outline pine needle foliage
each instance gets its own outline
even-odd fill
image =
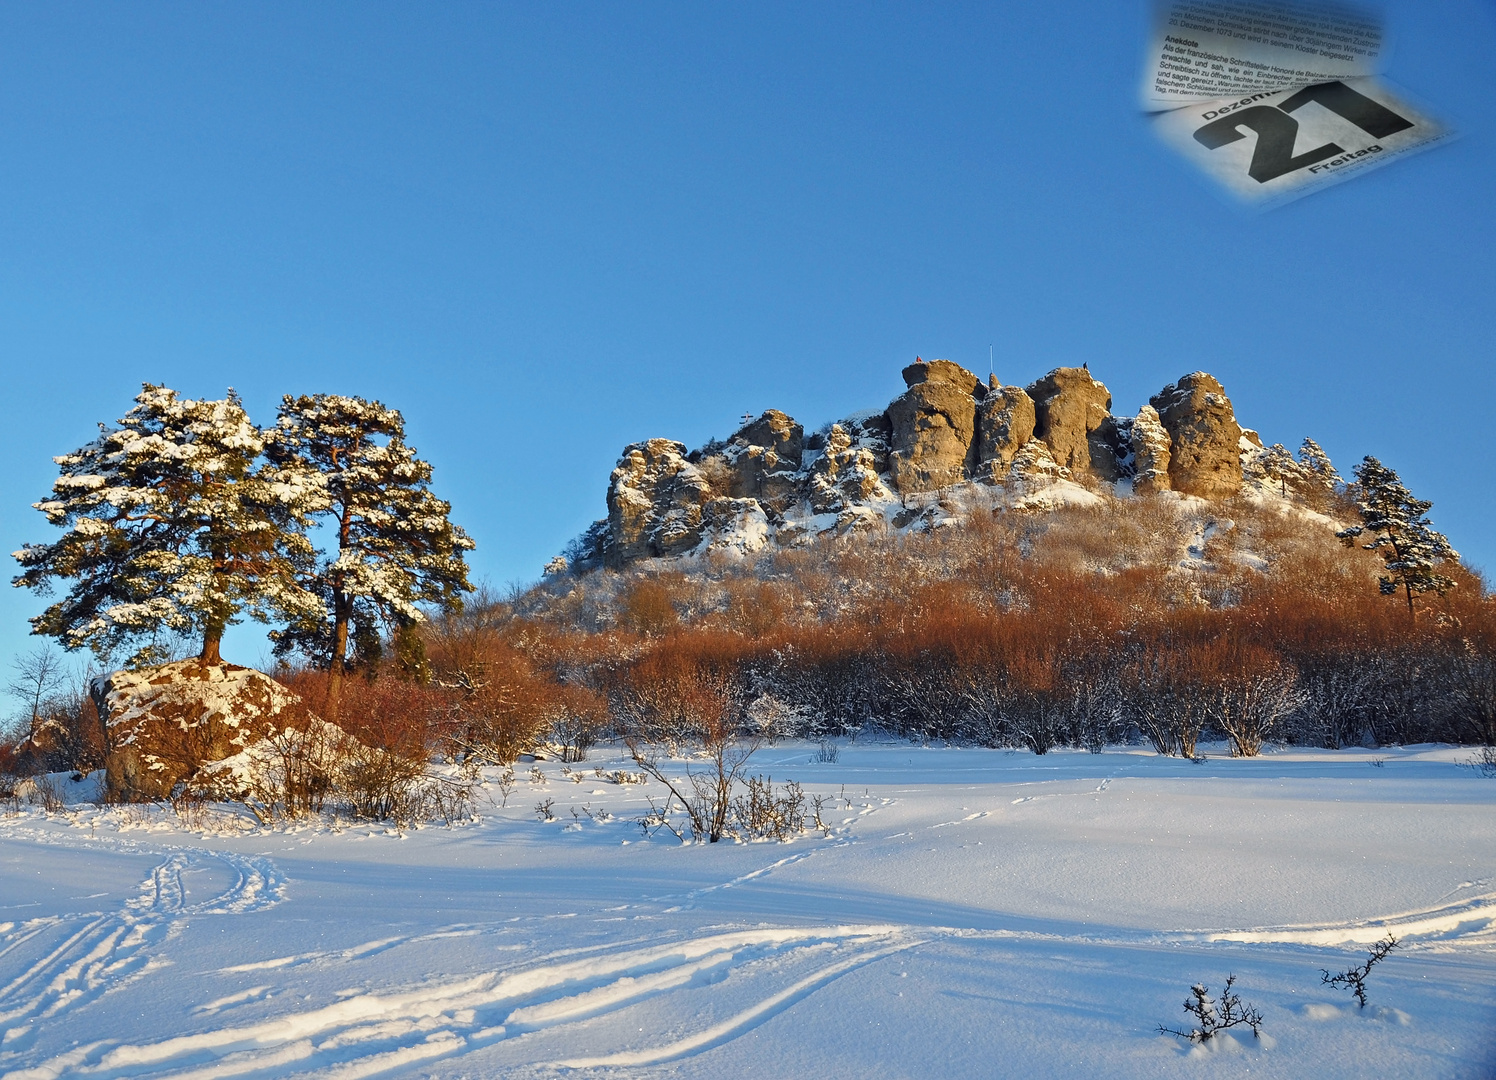
[[[297,580],[314,556],[305,531],[308,513],[318,498],[315,479],[293,466],[264,465],[265,434],[250,421],[236,393],[217,400],[186,399],[164,386],[145,384],[133,408],[112,428],[101,424],[99,437],[81,449],[54,459],[61,470],[50,497],[33,505],[66,534],[51,544],[28,545],[14,555],[24,569],[12,584],[49,595],[56,580],[73,582],[66,595],[32,620],[33,632],[55,638],[68,649],[91,647],[102,659],[136,645],[128,663],[139,665],[161,659],[161,640],[171,635],[199,634],[204,662],[218,662],[222,633],[246,613],[260,621],[301,616],[317,602]]]
[[[1433,503],[1414,498],[1396,473],[1369,455],[1354,469],[1357,487],[1356,507],[1363,521],[1336,534],[1348,547],[1367,532],[1374,538],[1361,546],[1382,556],[1386,573],[1378,578],[1382,595],[1405,594],[1410,619],[1414,614],[1414,595],[1431,591],[1441,595],[1454,587],[1454,580],[1436,570],[1441,562],[1456,562],[1459,557],[1445,536],[1433,529],[1427,515]]]
[[[460,611],[462,594],[471,590],[463,554],[474,547],[473,541],[449,519],[450,506],[430,492],[432,467],[404,442],[404,420],[399,411],[360,397],[321,394],[283,399],[268,456],[278,465],[316,476],[323,499],[318,513],[334,536],[328,552],[304,579],[305,588],[321,600],[317,608],[284,630],[273,632],[277,654],[303,653],[330,672],[328,712],[335,718],[351,639],[362,662],[376,660],[380,625],[394,629],[397,644],[410,638],[409,629],[421,621],[428,605],[450,612]],[[415,672],[423,668],[424,658],[404,664]]]

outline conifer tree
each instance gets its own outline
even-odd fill
[[[450,506],[428,490],[433,469],[405,444],[402,414],[376,401],[326,394],[284,398],[270,455],[274,461],[317,473],[325,496],[323,515],[334,539],[333,547],[305,583],[322,601],[317,614],[274,634],[278,654],[300,651],[324,664],[329,672],[328,717],[336,719],[351,637],[366,659],[377,648],[379,624],[395,629],[401,645],[423,616],[422,604],[458,611],[462,593],[470,590],[463,553],[475,545],[449,518]]]
[[[1298,463],[1301,480],[1307,490],[1322,496],[1331,494],[1344,482],[1334,467],[1328,455],[1316,441],[1305,437],[1298,452]]]
[[[1414,498],[1395,472],[1369,455],[1355,469],[1357,508],[1363,523],[1336,534],[1348,546],[1354,545],[1355,539],[1369,532],[1374,538],[1363,547],[1381,553],[1387,573],[1379,578],[1380,591],[1385,595],[1394,595],[1401,590],[1405,595],[1410,618],[1414,616],[1413,595],[1431,591],[1442,594],[1455,586],[1452,579],[1437,572],[1436,564],[1460,558],[1445,536],[1434,530],[1427,516],[1433,503]]]
[[[26,546],[14,556],[25,570],[12,583],[47,595],[57,579],[73,581],[67,595],[32,620],[33,633],[56,637],[68,650],[88,646],[103,658],[128,645],[141,644],[129,664],[161,660],[161,634],[200,634],[202,662],[219,663],[222,634],[245,611],[262,622],[277,616],[300,618],[315,601],[297,582],[297,570],[311,563],[313,550],[305,534],[306,514],[321,494],[303,472],[259,463],[265,440],[232,391],[222,400],[190,400],[163,386],[146,384],[129,413],[112,429],[100,424],[100,437],[79,450],[55,459],[61,470],[50,498],[34,504],[52,524],[69,530],[52,544]]]

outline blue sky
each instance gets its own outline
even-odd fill
[[[236,387],[257,419],[269,423],[281,394],[329,391],[376,397],[406,413],[410,440],[436,467],[436,488],[477,541],[475,573],[498,584],[531,580],[566,540],[602,514],[607,476],[626,442],[662,434],[693,444],[728,433],[741,413],[778,406],[810,425],[889,401],[913,355],[951,358],[985,373],[990,342],[1003,379],[1025,384],[1054,366],[1087,361],[1126,413],[1181,373],[1204,368],[1222,379],[1242,421],[1274,442],[1316,437],[1344,470],[1371,452],[1401,473],[1470,562],[1493,567],[1491,421],[1496,345],[1496,7],[1473,0],[1389,3],[1390,79],[1460,127],[1460,141],[1263,215],[1235,209],[1153,139],[1135,104],[1146,17],[1142,4],[1110,1],[1033,5],[748,4],[0,4],[0,370],[8,409],[0,434],[0,544],[5,552],[53,533],[29,504],[47,492],[62,454],[123,413],[147,379],[201,397]],[[0,659],[30,647],[24,621],[43,601],[9,588],[0,595]],[[226,644],[228,658],[254,663],[264,646],[252,630]]]

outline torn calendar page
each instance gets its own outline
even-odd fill
[[[1333,3],[1273,2],[1269,0],[1168,0],[1157,7],[1142,88],[1143,106],[1152,111],[1250,94],[1373,75],[1379,71],[1385,43],[1380,19],[1368,9]]]

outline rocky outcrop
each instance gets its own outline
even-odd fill
[[[825,444],[810,470],[806,488],[814,514],[839,513],[851,504],[861,504],[893,497],[879,475],[873,450],[855,443],[850,433],[840,424],[833,424],[825,438]]]
[[[732,498],[754,498],[762,501],[781,500],[792,493],[794,486],[794,475],[801,467],[804,439],[803,426],[781,411],[771,409],[752,420],[730,438],[721,455],[730,472],[731,480],[726,495]]]
[[[1225,498],[1238,493],[1243,481],[1240,453],[1242,430],[1235,420],[1233,408],[1218,380],[1202,371],[1185,376],[1150,399],[1170,439],[1169,477],[1172,490],[1209,499]]]
[[[998,483],[1007,478],[1016,455],[1032,437],[1036,426],[1036,412],[1034,402],[1025,390],[1016,386],[1001,386],[994,375],[984,400],[977,406],[977,441],[974,478],[990,483]]]
[[[959,517],[958,503],[932,494],[976,480],[1003,490],[982,496],[1019,511],[1092,503],[1105,495],[1105,484],[1127,481],[1136,496],[1172,491],[1209,498],[1230,496],[1242,488],[1242,460],[1255,463],[1260,439],[1238,427],[1221,384],[1204,373],[1189,374],[1157,395],[1134,416],[1112,416],[1110,392],[1083,367],[1056,368],[1026,388],[1002,385],[995,376],[986,384],[957,363],[919,360],[902,371],[907,389],[884,410],[856,414],[809,434],[789,415],[774,409],[752,418],[725,442],[713,441],[690,454],[675,440],[653,439],[628,445],[609,483],[607,518],[594,524],[547,568],[552,576],[604,566],[622,567],[638,559],[712,553],[747,555],[772,545],[794,545],[853,532],[937,528]]]
[[[948,360],[920,361],[905,368],[902,373],[908,389],[891,403],[887,411],[893,432],[889,468],[894,488],[904,495],[947,487],[966,480],[974,447],[977,400],[973,393],[982,385],[974,374]]]
[[[1048,445],[1037,439],[1030,439],[1017,453],[1012,463],[1008,479],[1011,485],[1020,493],[1029,493],[1044,485],[1051,484],[1057,481],[1071,479],[1072,473],[1070,469],[1058,463]]]
[[[1086,472],[1092,468],[1094,447],[1102,461],[1103,475],[1117,472],[1115,456],[1107,446],[1091,438],[1110,416],[1111,395],[1105,386],[1092,378],[1086,368],[1056,368],[1029,386],[1027,392],[1034,404],[1036,416],[1034,435],[1047,445],[1056,463],[1075,472]]]
[[[1150,405],[1144,405],[1132,421],[1129,434],[1132,454],[1133,493],[1138,494],[1152,494],[1170,489],[1169,467],[1171,454],[1170,436],[1160,421],[1157,411]]]
[[[702,516],[702,550],[706,553],[715,553],[742,556],[761,550],[769,542],[770,527],[767,515],[756,499],[718,498],[704,504]]]
[[[605,561],[616,568],[641,558],[681,554],[695,547],[702,537],[702,508],[715,494],[701,472],[686,459],[686,447],[677,441],[656,438],[628,446],[612,474],[607,497],[608,515],[608,538],[603,554]]]
[[[208,664],[192,659],[131,671],[118,671],[94,682],[91,696],[104,725],[106,742],[106,784],[111,795],[128,800],[165,798],[178,783],[192,779],[205,766],[233,756],[278,729],[307,722],[308,714],[299,696],[259,671],[224,663]]]

